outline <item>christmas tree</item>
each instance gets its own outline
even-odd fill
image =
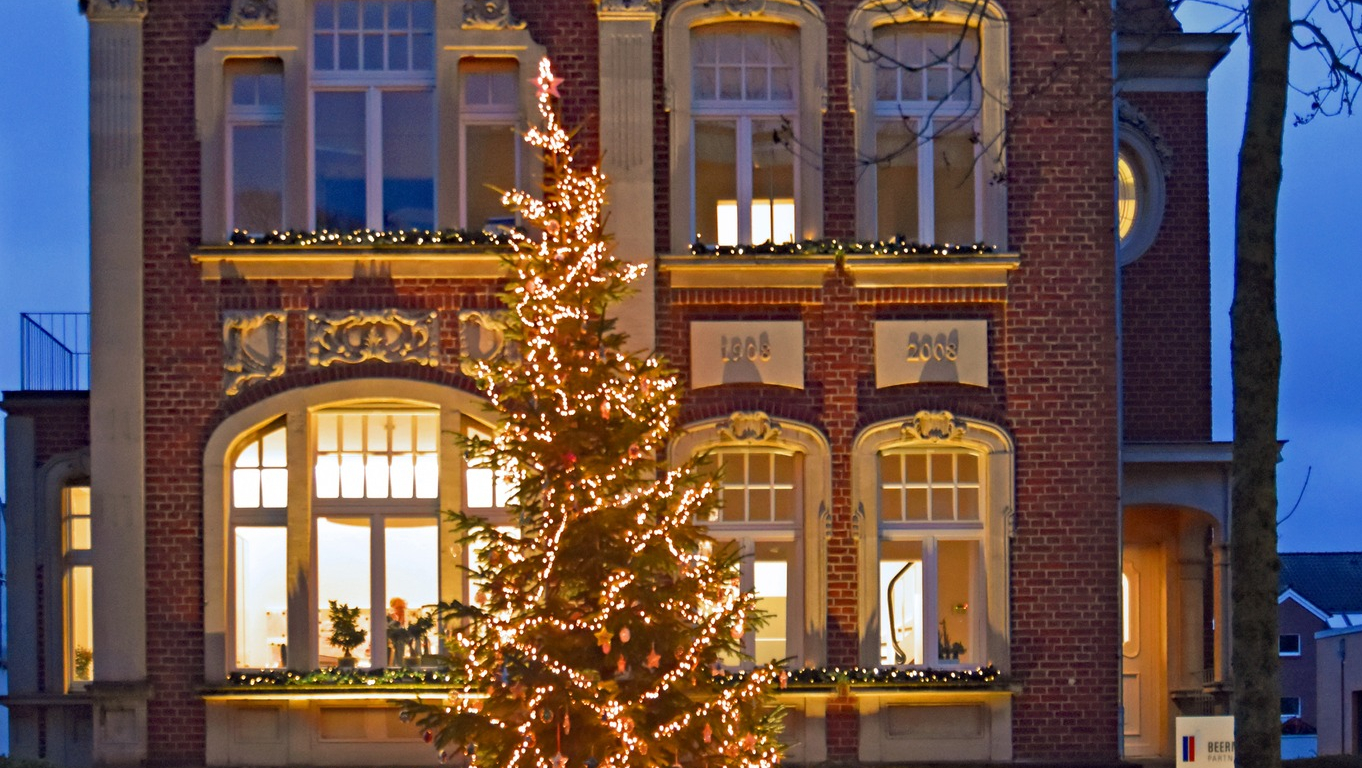
[[[544,156],[546,185],[542,199],[522,191],[506,192],[502,201],[540,235],[515,235],[507,291],[506,337],[514,353],[481,365],[477,378],[501,420],[495,437],[466,441],[471,457],[501,471],[516,491],[507,509],[519,522],[511,530],[459,512],[452,516],[478,558],[469,567],[478,591],[470,603],[450,605],[447,663],[461,686],[442,701],[407,704],[403,716],[416,721],[447,762],[499,768],[614,768],[618,766],[770,766],[779,760],[779,713],[769,693],[784,673],[775,662],[731,675],[720,664],[739,660],[742,636],[760,623],[752,594],[739,592],[736,548],[716,545],[694,521],[708,518],[717,505],[715,480],[692,461],[669,467],[660,458],[679,415],[677,381],[660,359],[625,352],[626,338],[606,315],[643,269],[613,257],[603,230],[604,179],[597,169],[581,171],[554,108],[558,84],[546,60],[539,69],[538,102],[543,124],[525,136]]]

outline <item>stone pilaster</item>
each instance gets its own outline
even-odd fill
[[[603,156],[602,169],[611,182],[608,209],[608,226],[615,240],[616,254],[624,261],[649,265],[647,274],[635,284],[638,292],[628,298],[619,308],[620,327],[628,331],[632,348],[649,350],[655,346],[655,268],[653,140],[653,32],[661,10],[660,0],[598,0],[600,91],[600,133]]]
[[[89,23],[91,170],[91,473],[94,579],[95,681],[90,689],[94,700],[94,761],[96,766],[130,766],[144,763],[147,755],[144,390],[142,228],[143,218],[142,23],[148,9],[144,0],[90,0],[86,12]]]

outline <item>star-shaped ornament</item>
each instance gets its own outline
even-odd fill
[[[556,753],[551,760],[551,765],[555,768],[564,768],[567,762],[567,758],[561,753]]]
[[[657,670],[660,664],[661,656],[656,651],[654,646],[645,658],[645,667],[651,670]]]
[[[603,627],[592,635],[596,638],[598,645],[602,647],[604,653],[608,653],[611,639],[613,634],[608,628]]]
[[[541,95],[545,93],[556,98],[561,97],[558,88],[564,81],[564,78],[554,77],[542,77],[534,78],[538,91]]]

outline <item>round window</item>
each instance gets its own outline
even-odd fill
[[[1164,174],[1161,161],[1151,142],[1140,132],[1122,126],[1116,165],[1117,194],[1116,199],[1116,223],[1120,264],[1127,264],[1139,258],[1152,244],[1160,228],[1164,206]]]

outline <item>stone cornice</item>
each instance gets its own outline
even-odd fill
[[[145,18],[147,11],[147,0],[88,0],[82,3],[82,10],[90,22],[105,21],[141,21]]]
[[[497,251],[435,246],[379,248],[357,247],[294,247],[204,246],[191,253],[191,260],[200,266],[202,278],[206,280],[239,279],[254,280],[277,279],[306,279],[343,280],[359,278],[435,278],[500,279],[504,278],[503,255]]]

